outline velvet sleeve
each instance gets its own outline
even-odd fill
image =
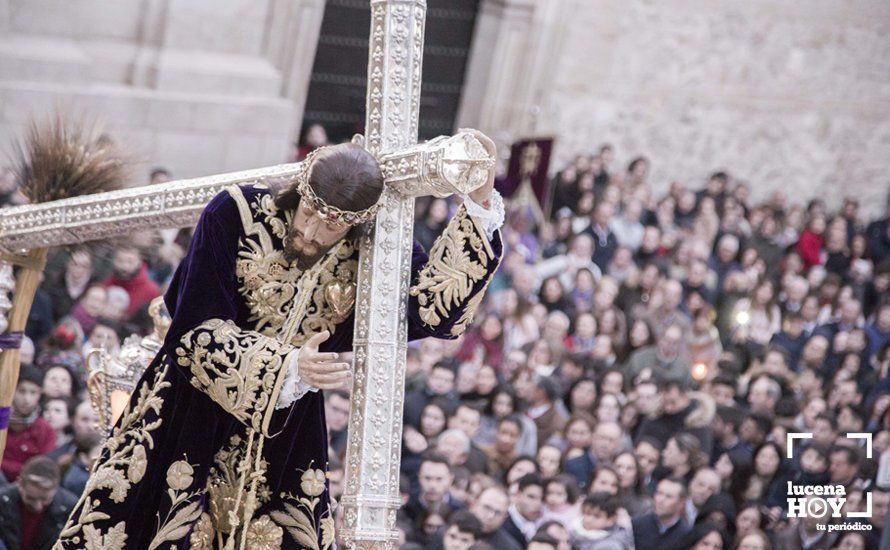
[[[477,221],[467,213],[463,204],[433,245],[428,255],[419,245],[415,244],[412,266],[413,276],[409,299],[409,338],[414,339],[430,337],[453,339],[463,333],[472,320],[484,297],[485,290],[498,267],[502,256],[502,241],[497,230],[490,241]]]
[[[277,399],[286,374],[286,355],[295,349],[292,345],[254,331],[242,329],[237,325],[238,307],[235,272],[237,249],[242,227],[235,202],[228,192],[224,191],[211,200],[199,220],[188,253],[179,266],[165,298],[172,320],[165,343],[166,352],[193,387],[207,395],[226,412],[242,423],[267,435]]]

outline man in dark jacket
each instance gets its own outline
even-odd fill
[[[687,489],[682,480],[666,478],[659,482],[653,498],[653,512],[632,518],[632,526],[634,542],[637,548],[654,548],[665,549],[677,547],[689,528],[683,516],[684,508],[687,496]]]
[[[78,497],[59,487],[60,479],[59,469],[54,461],[44,456],[38,456],[29,460],[24,466],[16,483],[0,490],[0,545],[4,545],[9,550],[49,550],[57,539],[68,517],[76,503]],[[101,545],[103,541],[97,540],[95,544]]]
[[[499,550],[522,550],[523,546],[518,543],[503,527],[508,515],[509,498],[505,490],[497,486],[493,486],[482,491],[477,499],[471,503],[470,510],[479,520],[482,525],[482,532],[479,540],[484,542]]]
[[[636,436],[637,441],[644,437],[650,437],[665,445],[667,441],[672,435],[684,431],[695,435],[701,444],[703,452],[710,454],[712,448],[713,440],[710,424],[714,413],[707,414],[702,404],[692,398],[690,394],[688,381],[682,381],[660,378],[657,382],[662,401],[662,411],[659,416],[643,420]]]

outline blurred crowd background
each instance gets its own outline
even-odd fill
[[[855,196],[830,204],[815,196],[789,196],[778,186],[762,202],[750,200],[751,184],[717,169],[705,181],[650,182],[652,159],[592,143],[552,178],[552,202],[541,223],[522,206],[510,209],[502,233],[506,255],[468,332],[455,341],[426,339],[409,345],[403,433],[400,527],[402,548],[604,550],[651,547],[662,549],[881,549],[890,498],[890,201],[879,218],[865,219]],[[162,293],[189,244],[189,230],[163,230],[133,235],[125,242],[52,253],[29,319],[0,483],[0,501],[17,492],[25,504],[17,521],[0,505],[0,548],[27,541],[34,549],[54,539],[81,491],[103,438],[85,390],[87,349],[102,346],[114,354],[128,335],[151,333],[148,301]],[[844,486],[844,518],[788,518],[787,484]],[[341,495],[349,393],[326,392],[326,410],[331,445],[330,492],[335,499]],[[415,238],[428,250],[456,207],[456,201],[429,199],[417,202]],[[24,203],[11,169],[0,169],[0,203],[12,205]],[[327,141],[323,127],[317,125],[293,151],[293,161]],[[813,433],[813,438],[797,440],[792,459],[787,459],[788,432]],[[172,171],[158,167],[149,174],[149,185],[173,179]],[[864,440],[846,438],[846,433],[872,433],[872,459],[867,458]],[[847,513],[865,510],[870,500],[871,518],[849,519]]]

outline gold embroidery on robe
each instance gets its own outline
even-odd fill
[[[154,446],[151,432],[161,425],[163,419],[159,418],[149,422],[146,417],[150,411],[159,416],[164,400],[158,394],[171,384],[163,380],[169,366],[166,361],[162,361],[152,381],[146,381],[139,388],[135,406],[127,406],[120,421],[104,444],[103,450],[108,457],[94,468],[78,503],[81,508],[78,517],[70,517],[54,548],[62,549],[62,540],[91,549],[112,550],[124,549],[126,543],[125,522],[119,522],[105,532],[90,524],[107,519],[109,515],[94,509],[100,504],[100,497],[96,493],[101,490],[110,490],[108,498],[117,503],[123,502],[133,485],[140,482],[146,470],[147,462],[145,446]]]
[[[302,274],[294,262],[288,263],[284,258],[283,251],[275,248],[271,235],[284,240],[293,212],[285,210],[282,219],[271,195],[262,195],[250,204],[238,186],[228,189],[237,204],[245,236],[240,239],[236,264],[236,275],[239,285],[238,291],[243,296],[251,314],[249,321],[256,323],[256,330],[267,336],[274,336],[281,328],[293,303],[297,290],[297,284]],[[333,269],[322,273],[312,295],[306,314],[293,343],[301,343],[313,334],[327,330],[332,334],[346,316],[335,316],[325,294],[326,287],[337,280],[355,284],[358,267],[357,252],[354,243],[344,242],[335,252],[337,256]],[[349,307],[350,312],[354,304]]]
[[[419,312],[421,320],[430,327],[436,327],[452,314],[453,308],[463,306],[463,315],[450,331],[455,336],[462,333],[470,322],[484,295],[484,289],[467,301],[475,284],[487,275],[489,262],[495,257],[490,244],[476,223],[466,212],[465,207],[461,207],[432,246],[427,264],[420,272],[417,284],[410,289],[411,296],[417,296],[420,307]]]
[[[274,400],[278,395],[286,374],[284,363],[285,356],[295,347],[257,332],[241,330],[232,320],[210,319],[182,336],[175,350],[178,365],[189,368],[192,375],[191,385],[204,392],[227,412],[245,424],[268,435],[268,428],[274,409]]]
[[[307,496],[301,496],[288,493],[281,493],[284,511],[274,511],[270,513],[272,519],[287,530],[290,535],[298,544],[314,550],[328,550],[334,543],[334,521],[330,509],[326,510],[320,521],[316,522],[315,512],[320,502],[319,496],[325,491],[325,472],[320,469],[313,469],[310,464],[310,468],[302,472],[301,478],[300,489]],[[321,546],[318,545],[321,538]]]
[[[249,443],[237,434],[230,438],[228,445],[216,453],[208,478],[207,491],[209,495],[209,513],[205,512],[198,519],[189,541],[192,549],[213,549],[215,540],[217,547],[223,547],[226,536],[235,535],[235,540],[239,539],[243,524],[247,522],[246,540],[251,549],[270,550],[280,548],[284,531],[265,514],[253,519],[253,513],[261,504],[270,501],[270,494],[265,476],[267,464],[263,458],[259,460],[257,470],[251,456],[260,451],[258,437]],[[238,493],[239,478],[245,469],[256,483],[257,490],[255,495],[245,491],[239,499]]]
[[[201,501],[198,497],[202,494],[203,490],[190,493],[186,491],[194,482],[194,468],[184,459],[174,462],[169,466],[166,474],[167,494],[171,501],[171,506],[164,521],[160,523],[158,530],[149,545],[148,550],[155,550],[165,543],[180,540],[186,536],[194,523],[198,520],[202,513]]]

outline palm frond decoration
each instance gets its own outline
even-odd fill
[[[33,203],[40,203],[115,190],[122,188],[127,176],[126,165],[113,143],[108,137],[100,133],[98,126],[57,112],[49,121],[38,122],[32,119],[24,138],[17,145],[18,166],[17,171],[21,184],[20,191]]]

